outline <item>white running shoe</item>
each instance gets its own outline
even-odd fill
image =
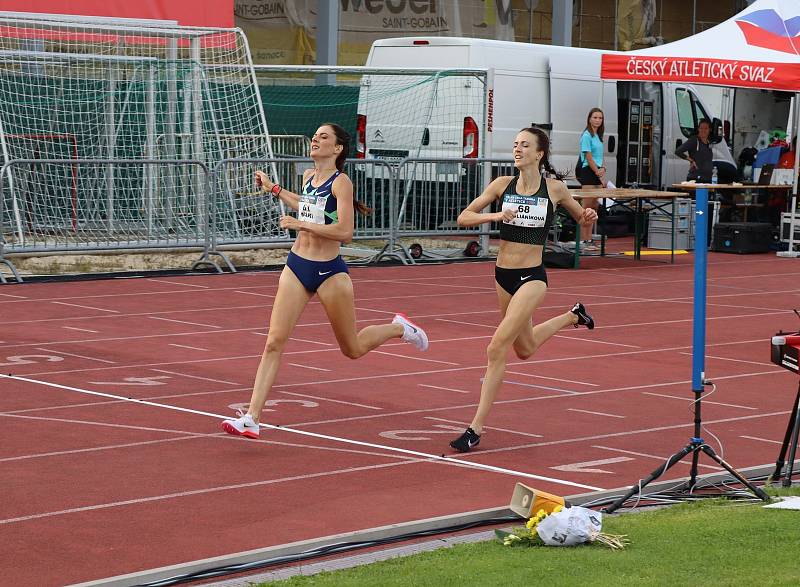
[[[402,324],[404,331],[402,338],[403,340],[412,344],[420,351],[425,351],[428,347],[428,337],[423,329],[411,321],[408,317],[401,313],[397,313],[392,322],[394,324]]]
[[[227,419],[222,422],[222,429],[227,433],[238,436],[243,436],[247,438],[255,439],[259,439],[260,428],[259,424],[254,421],[251,415],[247,414],[243,414],[238,410],[239,417],[235,419]]]

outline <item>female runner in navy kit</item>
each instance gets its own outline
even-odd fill
[[[298,217],[282,216],[280,227],[298,232],[281,275],[271,314],[267,341],[256,376],[248,412],[236,418],[223,420],[222,427],[227,433],[258,439],[260,415],[276,377],[282,352],[305,306],[316,292],[325,310],[343,355],[353,359],[358,358],[392,338],[402,338],[424,352],[429,345],[424,331],[402,314],[397,314],[390,324],[368,326],[360,331],[356,330],[353,287],[347,266],[340,256],[340,243],[352,241],[354,227],[354,209],[365,214],[370,210],[355,199],[352,181],[342,171],[349,147],[349,135],[337,124],[327,123],[319,127],[311,141],[311,157],[316,165],[304,173],[302,194],[295,194],[272,182],[264,172],[256,171],[256,180],[265,192],[279,198],[288,206],[298,212]]]
[[[487,348],[488,364],[482,385],[479,406],[469,428],[449,445],[457,451],[466,452],[478,445],[486,419],[500,388],[505,371],[507,352],[512,346],[518,358],[525,360],[532,356],[536,350],[563,327],[583,325],[592,330],[595,324],[579,301],[568,311],[532,327],[531,316],[543,301],[547,288],[547,278],[543,263],[543,251],[556,206],[563,206],[576,221],[583,225],[593,223],[598,216],[592,208],[583,208],[570,194],[560,175],[549,164],[549,138],[543,131],[537,128],[525,128],[518,133],[513,144],[514,165],[520,173],[516,176],[501,176],[492,181],[482,194],[471,202],[458,218],[458,225],[469,227],[495,221],[500,221],[500,244],[495,271],[496,290],[502,319]],[[481,212],[497,200],[502,200],[502,211],[494,213]],[[542,169],[555,176],[552,180],[542,176]]]

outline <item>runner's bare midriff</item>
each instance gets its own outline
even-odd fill
[[[509,269],[526,268],[542,264],[543,249],[543,245],[535,245],[506,241],[501,241],[498,253],[496,264],[499,267]]]
[[[292,247],[292,251],[305,259],[315,261],[327,261],[336,258],[340,253],[340,242],[318,236],[304,231],[299,231],[296,240]]]

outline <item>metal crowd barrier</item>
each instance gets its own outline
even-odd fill
[[[18,282],[22,279],[6,255],[103,252],[126,250],[204,248],[207,237],[208,199],[207,194],[209,170],[203,161],[171,159],[75,159],[18,159],[7,162],[0,169],[0,262],[9,267]],[[171,167],[174,171],[168,189],[157,183],[158,170]],[[194,172],[186,173],[187,168],[194,168]]]
[[[161,249],[202,249],[202,255],[191,268],[208,265],[221,272],[222,268],[213,258],[218,256],[231,272],[236,270],[223,250],[290,246],[293,237],[279,226],[280,217],[287,212],[279,200],[263,193],[255,185],[255,169],[270,170],[285,188],[301,193],[303,172],[313,166],[313,159],[296,157],[229,159],[220,160],[211,171],[203,161],[172,159],[23,159],[7,162],[0,170],[0,262],[8,267],[17,281],[22,279],[6,255],[103,252]],[[369,216],[355,215],[354,244],[343,247],[343,253],[359,263],[372,263],[391,256],[408,265],[423,257],[439,258],[488,256],[489,225],[466,229],[457,226],[457,216],[496,176],[514,174],[513,161],[501,159],[459,159],[407,158],[397,161],[378,159],[349,159],[344,170],[353,181],[356,198],[373,210]]]
[[[278,184],[295,193],[301,193],[303,173],[314,166],[311,158],[232,158],[222,160],[214,167],[211,177],[212,208],[209,217],[209,241],[202,258],[206,262],[212,254],[220,256],[231,270],[235,270],[222,249],[284,247],[291,245],[293,237],[279,226],[280,217],[287,212],[281,201],[257,189],[255,182],[255,170],[262,169],[267,171],[278,170]],[[347,161],[344,170],[353,181],[355,197],[372,210],[367,216],[356,213],[355,220],[354,241],[362,243],[361,247],[347,246],[343,252],[349,256],[357,257],[361,263],[373,262],[391,254],[394,211],[394,175],[390,165],[384,161],[351,159]]]
[[[490,230],[488,223],[471,229],[457,226],[457,216],[497,176],[514,174],[513,160],[508,159],[472,158],[453,158],[443,159],[410,157],[397,162],[396,179],[398,217],[394,234],[396,240],[410,262],[423,257],[434,258],[473,257],[488,255]],[[419,241],[425,237],[425,246]]]

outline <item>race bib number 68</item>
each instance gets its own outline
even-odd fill
[[[517,215],[512,219],[503,223],[528,228],[540,228],[545,226],[548,206],[548,198],[532,196],[506,195],[503,200],[502,207],[503,212],[510,210],[514,211]]]

